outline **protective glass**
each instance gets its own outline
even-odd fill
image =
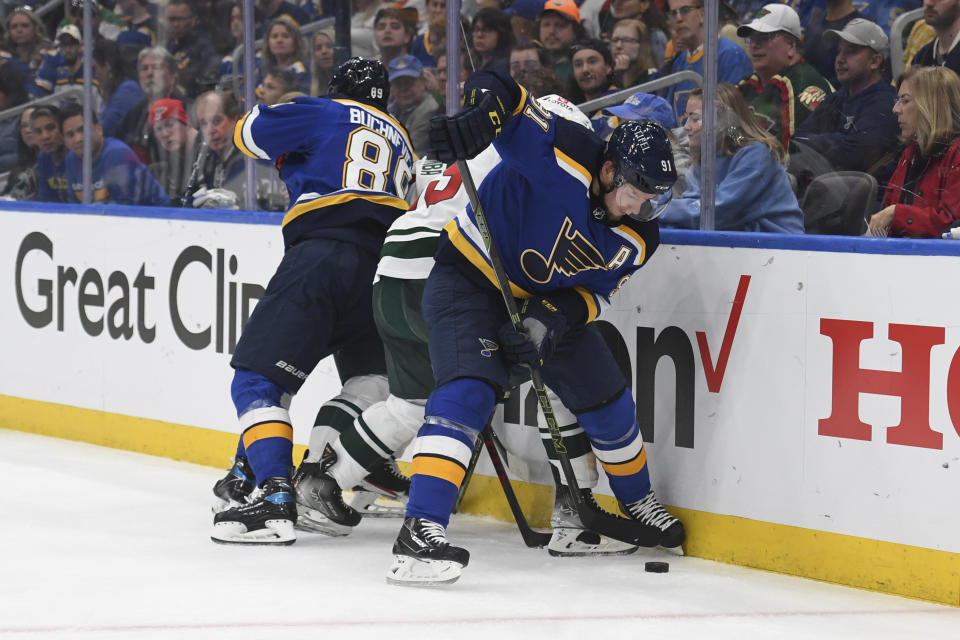
[[[624,183],[614,191],[615,202],[619,211],[635,219],[643,222],[652,220],[659,216],[672,198],[672,190],[668,190],[665,194],[652,194],[646,193],[629,183]]]

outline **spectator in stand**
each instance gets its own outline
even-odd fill
[[[166,15],[168,39],[167,46],[174,59],[178,85],[184,88],[188,96],[193,97],[213,87],[216,83],[220,60],[211,43],[208,35],[197,28],[197,18],[190,0],[170,0],[166,9]]]
[[[105,103],[99,119],[107,137],[116,137],[118,130],[123,119],[146,96],[136,80],[126,75],[124,62],[120,54],[119,46],[111,40],[100,40],[94,45],[92,59],[94,76],[98,81]]]
[[[6,199],[19,201],[32,199],[37,190],[36,166],[37,162],[38,148],[36,137],[30,123],[30,119],[34,110],[33,108],[28,108],[23,111],[18,119],[18,132],[16,136],[16,158],[14,164],[10,167],[5,186],[0,193],[0,199]]]
[[[40,153],[37,159],[37,191],[36,200],[47,202],[71,202],[66,174],[65,156],[67,152],[61,132],[60,121],[60,111],[55,106],[42,105],[34,108],[30,121]]]
[[[575,104],[586,102],[617,91],[618,87],[614,86],[613,60],[609,48],[603,40],[584,40],[574,44],[571,48],[574,78],[566,93],[566,97]],[[604,120],[601,116],[598,121],[592,121],[595,132],[601,127]]]
[[[15,66],[8,63],[0,66],[0,111],[15,107],[27,102],[29,96],[24,85],[21,70]],[[14,142],[19,136],[19,128],[20,124],[18,118],[7,118],[0,121],[0,139],[3,143],[0,147],[0,173],[7,171],[17,163],[17,151]]]
[[[44,62],[44,57],[57,54],[47,39],[47,31],[37,15],[27,6],[21,6],[12,10],[7,16],[5,26],[6,35],[0,47],[8,53],[7,63],[15,66],[20,73],[25,90],[32,95],[38,95],[34,82],[36,74]]]
[[[359,57],[372,59],[378,56],[377,48],[375,43],[374,24],[379,11],[387,5],[381,0],[352,0],[353,11],[351,13],[351,45],[352,55]]]
[[[70,23],[59,28],[56,35],[57,49],[57,56],[46,56],[43,65],[37,73],[36,83],[43,93],[58,92],[74,87],[83,87],[82,37],[79,28]],[[99,112],[102,107],[103,99],[100,88],[94,85],[94,110]]]
[[[150,206],[165,206],[171,201],[167,194],[129,147],[115,138],[104,137],[102,128],[94,116],[92,131],[92,202]],[[83,111],[80,105],[71,102],[60,114],[60,123],[64,141],[68,151],[66,158],[66,178],[72,202],[83,202],[83,182],[82,167],[84,132]]]
[[[186,92],[177,85],[174,59],[167,49],[159,46],[145,49],[140,52],[137,65],[139,85],[145,97],[131,109],[123,119],[117,129],[117,137],[133,149],[141,161],[149,162],[150,157],[156,153],[156,140],[149,122],[149,107],[158,100],[164,98],[179,99],[189,106],[189,102]]]
[[[551,57],[551,69],[562,85],[567,85],[571,80],[573,76],[570,47],[577,41],[585,38],[585,31],[580,23],[579,9],[573,0],[547,0],[538,19],[538,26],[539,40],[549,52]]]
[[[411,19],[416,10],[385,8],[378,10],[374,24],[375,41],[379,54],[379,59],[386,67],[395,58],[409,54],[415,31],[416,19]]]
[[[923,4],[923,0],[854,0],[854,4],[858,10],[861,18],[869,20],[877,24],[889,35],[891,27],[895,19],[905,12],[920,8]],[[789,4],[796,10],[800,18],[802,27],[807,31],[811,23],[827,11],[827,0],[789,0]]]
[[[903,51],[904,70],[909,69],[912,65],[913,60],[922,48],[934,40],[937,36],[936,31],[922,18],[915,22],[909,32]]]
[[[92,29],[94,36],[94,42],[104,39],[116,41],[122,30],[120,18],[109,8],[94,0],[89,0],[91,5]],[[83,28],[83,10],[84,0],[71,0],[69,14],[57,25],[58,29],[69,24],[75,26],[82,32]]]
[[[517,75],[524,70],[530,71],[541,68],[550,68],[550,59],[549,54],[539,42],[533,42],[519,43],[512,48],[510,52],[510,75],[516,79]]]
[[[719,83],[718,87],[717,118],[715,226],[717,230],[794,233],[804,233],[803,216],[786,171],[787,153],[777,139],[759,125],[737,88],[729,83]],[[687,176],[688,189],[682,196],[671,201],[659,218],[661,226],[695,229],[700,227],[701,178],[700,167],[703,100],[701,90],[694,90],[687,101],[685,128],[689,136],[693,162]]]
[[[151,173],[164,189],[174,203],[179,202],[186,188],[193,168],[198,140],[198,131],[191,127],[183,101],[171,99],[160,99],[152,105],[149,112],[150,124],[159,143],[156,156],[151,158],[149,169]]]
[[[679,51],[674,57],[666,73],[676,73],[687,69],[703,76],[704,13],[702,0],[670,0],[669,6],[674,28],[674,40]],[[721,37],[718,41],[718,56],[717,69],[719,81],[735,84],[753,71],[753,66],[745,51],[731,41]],[[696,86],[689,80],[668,87],[664,96],[672,105],[678,117],[686,111],[686,98]]]
[[[614,62],[615,84],[621,87],[628,88],[643,83],[653,76],[657,70],[657,63],[653,54],[648,29],[642,21],[631,18],[617,20],[613,27],[611,38],[611,52]]]
[[[795,130],[832,91],[828,82],[810,65],[803,61],[799,48],[803,38],[798,16],[791,7],[781,4],[766,4],[751,23],[740,26],[738,36],[749,38],[751,63],[755,72],[739,81],[738,85],[747,103],[763,127],[777,138],[786,149]]]
[[[822,37],[829,30],[840,31],[852,20],[863,17],[855,7],[852,0],[826,0],[825,11],[818,11],[814,12],[805,27],[805,45],[803,53],[804,59],[835,87],[838,82],[834,64],[837,54],[836,40],[829,41]]]
[[[872,216],[869,222],[868,235],[885,235],[920,238],[937,237],[960,218],[960,79],[950,68],[915,66],[900,77],[897,88],[898,96],[894,111],[899,121],[902,139],[907,145],[886,188],[883,209]]]
[[[447,55],[445,51],[439,51],[436,57],[437,62],[436,73],[438,88],[435,97],[439,106],[438,113],[445,113],[445,106],[447,74]],[[462,102],[462,92],[465,81],[470,72],[468,68],[468,59],[466,50],[462,49],[460,55],[460,74],[458,83],[460,99],[458,103]]]
[[[426,18],[425,22],[426,28],[416,36],[411,46],[410,53],[419,59],[425,67],[436,67],[436,61],[434,56],[437,52],[435,44],[445,40],[445,33],[441,34],[435,30],[445,30],[446,20],[446,0],[426,0],[425,7]],[[431,43],[431,33],[434,37]]]
[[[311,82],[309,96],[321,96],[327,93],[330,80],[334,70],[334,59],[333,40],[330,34],[324,31],[319,31],[314,34],[312,50],[313,54]]]
[[[276,69],[266,74],[262,85],[256,90],[259,104],[272,105],[281,102],[281,97],[285,94],[293,92],[297,92],[301,93],[299,80],[293,72],[287,69]]]
[[[298,27],[306,24],[311,20],[306,12],[298,6],[286,0],[258,0],[258,4],[263,13],[265,20],[269,23],[279,18],[284,17],[294,22]]]
[[[306,46],[296,23],[286,17],[281,16],[272,20],[265,33],[266,45],[263,55],[263,72],[269,72],[279,69],[289,70],[296,75],[299,85],[298,89],[305,92],[310,89],[310,76],[305,64],[307,56]]]
[[[201,169],[201,177],[197,185],[201,190],[194,194],[193,207],[235,208],[245,202],[244,157],[233,144],[234,129],[242,114],[238,104],[232,93],[211,90],[198,97],[194,106],[197,125],[209,149]],[[254,202],[245,208],[254,208]]]
[[[156,45],[157,23],[157,7],[146,0],[118,0],[117,5],[122,11],[122,16],[120,16],[121,32],[117,37],[116,42],[121,48],[130,47],[138,53],[141,49]]]
[[[956,46],[960,38],[960,0],[924,0],[924,21],[933,28],[936,33],[936,38],[920,50],[914,58],[911,66],[945,66],[960,74],[960,47]]]
[[[510,51],[515,43],[510,18],[502,10],[491,8],[482,8],[474,15],[471,25],[471,32],[472,47],[476,55],[475,62],[478,70],[488,70],[508,73]]]
[[[406,128],[415,153],[420,156],[426,154],[429,146],[430,117],[438,111],[439,105],[432,95],[427,91],[423,75],[423,66],[415,56],[406,55],[393,59],[388,67],[390,87],[390,102],[387,110]]]
[[[892,110],[896,100],[896,91],[889,83],[886,72],[886,65],[889,52],[889,40],[880,27],[874,23],[857,17],[847,23],[843,30],[827,30],[822,37],[839,51],[835,61],[836,75],[842,88],[826,98],[817,108],[797,129],[794,140],[807,145],[827,158],[835,169],[867,172],[886,155],[893,153],[897,146],[898,124]],[[888,176],[877,176],[882,185]]]
[[[601,34],[607,38],[612,32],[613,24],[618,20],[626,18],[632,18],[640,20],[647,26],[655,59],[658,67],[663,64],[669,36],[670,26],[660,7],[654,0],[614,0],[609,8],[601,12],[599,17]]]

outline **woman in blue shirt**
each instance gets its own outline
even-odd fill
[[[804,233],[803,215],[786,172],[787,154],[777,139],[761,128],[736,87],[726,82],[718,84],[716,172],[715,229],[720,230],[797,233]],[[701,146],[702,90],[696,89],[687,101],[685,128],[689,135],[693,163],[687,175],[688,189],[682,196],[671,201],[659,219],[661,226],[700,229],[701,178],[700,169]]]

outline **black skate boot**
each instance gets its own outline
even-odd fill
[[[416,517],[406,517],[393,547],[394,560],[387,574],[387,583],[401,585],[427,586],[453,583],[460,577],[461,571],[469,563],[469,552],[465,549],[451,545],[446,539],[444,527],[437,523]]]
[[[555,503],[550,521],[553,533],[547,549],[551,556],[566,557],[597,555],[627,555],[636,551],[638,547],[627,543],[605,537],[591,530],[585,528],[575,505],[569,487],[560,483],[557,471],[551,466],[556,484]],[[579,489],[582,498],[590,510],[596,513],[608,513],[596,501],[590,489]]]
[[[341,489],[336,481],[327,471],[337,460],[336,453],[328,446],[319,462],[302,462],[294,476],[293,483],[295,488],[297,508],[299,513],[298,528],[330,536],[346,536],[361,522],[361,515],[351,507],[344,503]]]
[[[385,460],[379,464],[361,481],[360,485],[353,488],[354,496],[351,502],[351,506],[365,517],[403,517],[410,487],[410,479],[403,475],[397,466],[396,462],[393,458]]]
[[[656,529],[660,532],[660,546],[666,549],[679,549],[685,540],[685,530],[681,522],[665,510],[652,490],[645,497],[632,503],[627,504],[619,503],[621,510],[631,518]]]
[[[215,513],[246,504],[251,494],[256,487],[256,480],[253,472],[246,457],[238,456],[225,476],[216,482],[213,491],[216,501],[212,508]]]
[[[284,477],[273,477],[266,480],[261,491],[253,496],[249,504],[224,511],[215,515],[214,531],[211,537],[214,542],[223,543],[269,545],[289,545],[296,541],[294,526],[297,519],[297,514],[292,485],[289,479]]]

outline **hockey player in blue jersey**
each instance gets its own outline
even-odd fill
[[[469,561],[469,551],[449,544],[444,532],[476,439],[491,414],[498,394],[507,386],[509,371],[519,365],[538,363],[545,381],[578,419],[606,473],[623,512],[657,534],[661,546],[677,547],[686,539],[683,525],[663,508],[653,493],[631,390],[593,321],[609,304],[609,299],[651,256],[660,242],[656,217],[669,198],[676,176],[669,142],[663,127],[648,121],[623,123],[606,144],[590,131],[544,112],[510,76],[483,70],[471,75],[466,84],[467,107],[452,117],[435,116],[431,124],[431,142],[440,160],[469,159],[493,142],[503,161],[481,183],[479,195],[514,297],[519,298],[524,333],[516,332],[508,318],[472,207],[446,225],[423,296],[423,313],[429,327],[429,348],[437,386],[426,404],[425,419],[414,444],[410,498],[386,580],[398,584],[441,584],[455,581]]]
[[[413,152],[404,128],[385,112],[389,88],[385,67],[378,61],[352,58],[339,67],[330,84],[330,95],[324,98],[296,98],[292,102],[273,106],[258,105],[237,123],[234,141],[239,150],[255,158],[274,161],[289,191],[291,206],[282,223],[286,253],[246,326],[230,363],[235,370],[231,391],[242,431],[237,458],[245,457],[261,491],[247,503],[216,514],[212,536],[215,542],[250,544],[289,544],[295,541],[294,524],[298,518],[291,481],[293,433],[287,407],[319,360],[334,353],[344,387],[338,398],[360,410],[386,397],[384,355],[372,318],[371,286],[386,228],[408,208],[403,196],[412,177]]]

